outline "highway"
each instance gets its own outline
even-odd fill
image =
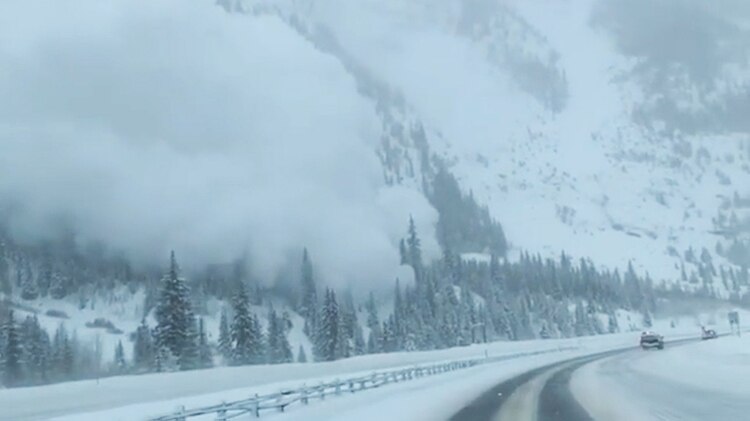
[[[668,381],[657,375],[649,375],[633,368],[641,359],[666,353],[678,347],[689,346],[699,343],[700,339],[685,339],[668,342],[664,351],[644,351],[637,347],[600,353],[556,363],[527,372],[500,383],[485,392],[452,416],[450,421],[575,421],[682,420],[702,420],[723,421],[746,419],[750,413],[750,401],[740,393],[736,395]]]

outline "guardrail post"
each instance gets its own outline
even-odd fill
[[[339,379],[336,379],[335,382],[335,393],[338,397],[340,395],[341,391],[341,383]]]
[[[255,397],[253,404],[253,413],[256,418],[260,418],[260,401],[259,396],[256,392]]]
[[[321,400],[325,400],[325,396],[326,392],[324,384],[321,381],[319,388],[320,388],[320,392]]]
[[[354,381],[350,380],[349,379],[348,385],[350,394],[351,393],[355,393],[354,385]]]
[[[216,421],[227,421],[227,411],[225,408],[226,404],[223,400],[222,403],[222,408],[217,411],[217,416]]]
[[[309,404],[308,403],[308,393],[307,389],[305,385],[303,385],[301,389],[301,402],[305,405]]]
[[[185,411],[185,406],[182,406],[182,405],[177,408],[177,413],[175,419],[177,421],[185,421],[186,418],[182,415]]]

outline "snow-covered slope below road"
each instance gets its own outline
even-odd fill
[[[359,82],[361,94],[375,98],[384,126],[383,142],[390,158],[384,161],[387,180],[421,188],[420,155],[425,149],[446,164],[503,225],[514,247],[556,256],[562,251],[613,268],[623,268],[629,260],[658,280],[677,280],[694,274],[700,279],[700,252],[705,248],[716,271],[733,265],[715,250],[720,242],[724,248],[745,216],[734,194],[744,197],[750,184],[750,130],[730,115],[750,107],[735,100],[750,90],[750,56],[744,53],[743,27],[735,24],[747,12],[727,13],[690,2],[672,8],[696,19],[696,25],[711,28],[700,49],[680,55],[690,29],[675,23],[666,13],[647,21],[636,19],[649,5],[635,1],[630,9],[609,0],[590,0],[573,2],[462,0],[437,3],[429,1],[367,0],[358,2],[241,0],[245,13],[276,13],[312,40],[312,45],[340,59]],[[659,43],[638,36],[639,28],[660,35]],[[726,296],[731,289],[716,281],[712,288]],[[710,69],[697,69],[709,56],[716,59]],[[724,50],[724,45],[737,46],[736,55]],[[418,136],[408,130],[416,126],[425,128]],[[737,214],[734,226],[728,221]]]
[[[248,398],[256,393],[269,393],[349,376],[367,375],[376,370],[466,358],[506,356],[512,357],[520,353],[546,351],[551,353],[546,357],[527,357],[515,358],[502,365],[492,364],[498,371],[487,377],[488,370],[473,369],[464,376],[459,372],[445,376],[437,375],[422,381],[403,383],[411,393],[414,387],[440,385],[452,377],[475,381],[477,374],[485,373],[484,382],[476,383],[476,387],[518,372],[524,368],[607,349],[629,346],[634,343],[635,333],[574,339],[541,341],[503,342],[437,351],[384,354],[359,357],[328,363],[241,367],[155,375],[133,376],[104,379],[97,383],[92,381],[70,383],[58,386],[11,390],[0,392],[0,403],[37,401],[42,396],[48,396],[45,406],[19,405],[0,415],[0,419],[34,419],[64,415],[58,420],[135,420],[153,416],[169,414],[182,406],[190,408],[212,405],[222,402]],[[329,419],[332,407],[323,407],[319,413],[315,404],[307,408],[299,408],[299,415],[311,419]],[[342,402],[345,407],[358,406],[369,397],[384,396],[378,391],[366,391],[354,396],[354,401]],[[403,389],[384,387],[386,395],[402,396]]]
[[[368,374],[372,371],[456,359],[509,355],[532,351],[555,351],[561,348],[575,348],[577,353],[590,353],[615,347],[633,346],[637,344],[639,331],[620,334],[558,340],[542,340],[511,342],[501,342],[435,351],[394,353],[362,356],[334,362],[265,366],[226,367],[198,371],[115,377],[28,388],[0,390],[0,419],[17,420],[46,419],[57,416],[66,416],[70,419],[81,419],[81,413],[93,413],[90,419],[133,419],[134,414],[142,417],[172,412],[179,406],[192,407],[215,404],[220,402],[246,398],[256,393],[275,392],[283,388],[298,387],[302,383],[310,384],[358,373]],[[700,335],[699,323],[707,322],[716,315],[707,314],[698,318],[694,317],[655,320],[655,329],[669,338]],[[474,388],[516,373],[526,365],[507,364],[493,376],[484,376],[483,383],[473,376],[467,377],[477,381]],[[541,364],[549,360],[545,358],[524,361]],[[571,353],[559,353],[558,359],[570,358]],[[437,375],[434,385],[442,382]],[[468,391],[464,398],[471,399]],[[674,329],[669,323],[676,321]],[[724,325],[720,320],[717,329]]]

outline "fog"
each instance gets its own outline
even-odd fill
[[[425,237],[428,250],[436,248],[431,237],[436,214],[423,197],[411,190],[384,187],[382,172],[374,150],[379,128],[373,105],[358,95],[353,81],[335,59],[316,52],[298,35],[278,19],[232,16],[207,1],[3,2],[0,6],[0,177],[0,201],[6,221],[17,238],[33,241],[54,235],[62,224],[76,231],[80,243],[100,242],[138,262],[162,262],[174,248],[186,268],[229,261],[243,254],[249,257],[255,275],[270,280],[289,256],[300,257],[302,247],[309,248],[321,277],[330,284],[391,282],[399,274],[397,245],[412,213]]]
[[[212,0],[46,1],[0,2],[0,212],[16,238],[32,241],[54,236],[61,227],[74,229],[81,243],[98,242],[139,262],[162,263],[170,249],[176,250],[184,267],[196,267],[247,256],[253,272],[262,279],[273,279],[281,268],[308,246],[319,272],[330,284],[387,284],[405,273],[398,265],[397,245],[411,214],[415,217],[428,256],[438,255],[433,228],[438,215],[416,189],[384,186],[383,168],[375,153],[382,131],[373,101],[357,92],[357,84],[336,57],[317,51],[309,41],[273,14],[254,16],[227,13]],[[541,21],[554,23],[560,2],[538,0],[453,0],[438,4],[433,1],[375,0],[346,1],[248,0],[242,3],[285,5],[327,29],[350,58],[414,109],[425,125],[438,131],[454,149],[467,155],[498,153],[509,140],[524,139],[532,126],[556,113],[568,135],[561,146],[576,156],[575,145],[617,98],[610,98],[610,74],[594,72],[610,63],[588,63],[591,57],[605,61],[618,54],[638,63],[631,74],[617,76],[634,79],[659,102],[644,100],[643,112],[685,128],[748,130],[748,78],[741,77],[749,59],[750,7],[742,0],[704,3],[696,0],[566,2],[568,8],[593,6],[590,21],[602,38],[602,54],[558,51],[558,42],[524,20],[522,11],[548,16]],[[715,101],[702,116],[679,109],[679,95],[701,86],[698,101]],[[512,30],[491,32],[497,20]],[[499,38],[488,41],[481,37],[492,32]],[[673,77],[677,69],[688,77]]]

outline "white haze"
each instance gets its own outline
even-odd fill
[[[186,266],[228,261],[242,254],[249,255],[255,274],[271,280],[290,254],[297,256],[307,245],[327,283],[380,282],[390,285],[399,272],[397,242],[403,236],[410,213],[417,219],[429,253],[437,248],[431,236],[436,214],[423,197],[413,190],[386,187],[374,149],[380,131],[373,104],[358,96],[354,82],[336,60],[315,51],[304,39],[276,18],[231,16],[208,1],[32,1],[0,2],[0,205],[13,209],[10,220],[14,233],[22,238],[43,239],[61,219],[73,225],[81,240],[102,242],[136,260],[151,263],[163,261],[169,249],[175,248]]]

